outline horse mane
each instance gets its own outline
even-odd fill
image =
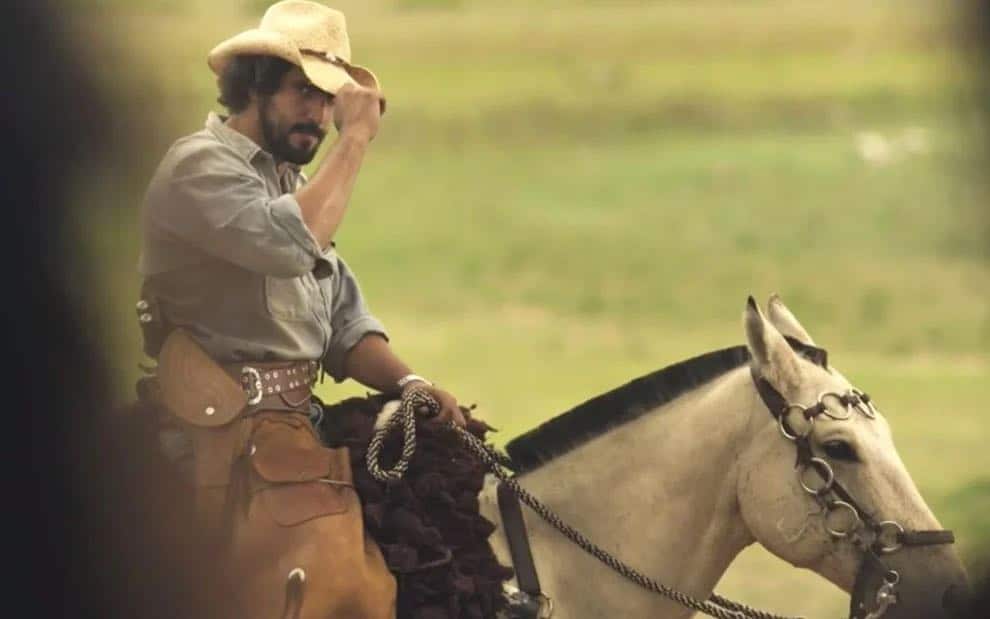
[[[749,362],[749,350],[744,346],[735,346],[700,355],[637,378],[624,385],[593,398],[515,438],[505,446],[517,474],[530,471],[604,433],[639,417],[720,376]],[[787,335],[786,340],[797,353],[816,364],[827,369],[827,353],[822,349],[805,344]]]

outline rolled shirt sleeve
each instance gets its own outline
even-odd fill
[[[148,214],[153,224],[205,252],[257,273],[277,277],[296,277],[314,270],[323,259],[319,245],[303,221],[300,207],[293,194],[285,194],[274,198],[270,196],[264,181],[243,158],[232,149],[215,143],[201,147],[194,141],[176,149],[171,155],[171,168],[159,177],[149,192]]]
[[[347,354],[364,336],[370,333],[379,334],[387,340],[388,336],[383,324],[371,314],[365,302],[356,279],[342,258],[337,257],[338,276],[332,279],[332,300],[331,319],[332,333],[327,354],[324,359],[324,368],[338,384],[347,378],[344,365]]]

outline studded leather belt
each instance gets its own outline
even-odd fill
[[[222,365],[224,370],[239,381],[247,396],[250,410],[279,410],[288,409],[307,412],[313,387],[319,372],[319,364],[315,361],[289,362],[247,362]]]

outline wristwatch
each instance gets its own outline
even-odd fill
[[[415,374],[409,374],[404,376],[397,381],[397,386],[400,392],[404,390],[407,385],[414,382],[421,382],[427,385],[432,386],[431,382],[420,376]]]

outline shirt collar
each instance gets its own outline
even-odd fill
[[[211,111],[208,115],[205,126],[218,140],[230,147],[250,161],[260,154],[274,163],[274,159],[271,154],[264,150],[252,140],[240,132],[231,128],[225,123],[226,117],[222,117],[216,113]],[[284,162],[287,169],[298,174],[302,167],[289,162]]]
[[[246,136],[238,131],[229,127],[225,123],[225,118],[220,116],[214,112],[209,112],[205,126],[219,141],[229,146],[249,161],[253,159],[259,152],[265,152],[256,143]]]

